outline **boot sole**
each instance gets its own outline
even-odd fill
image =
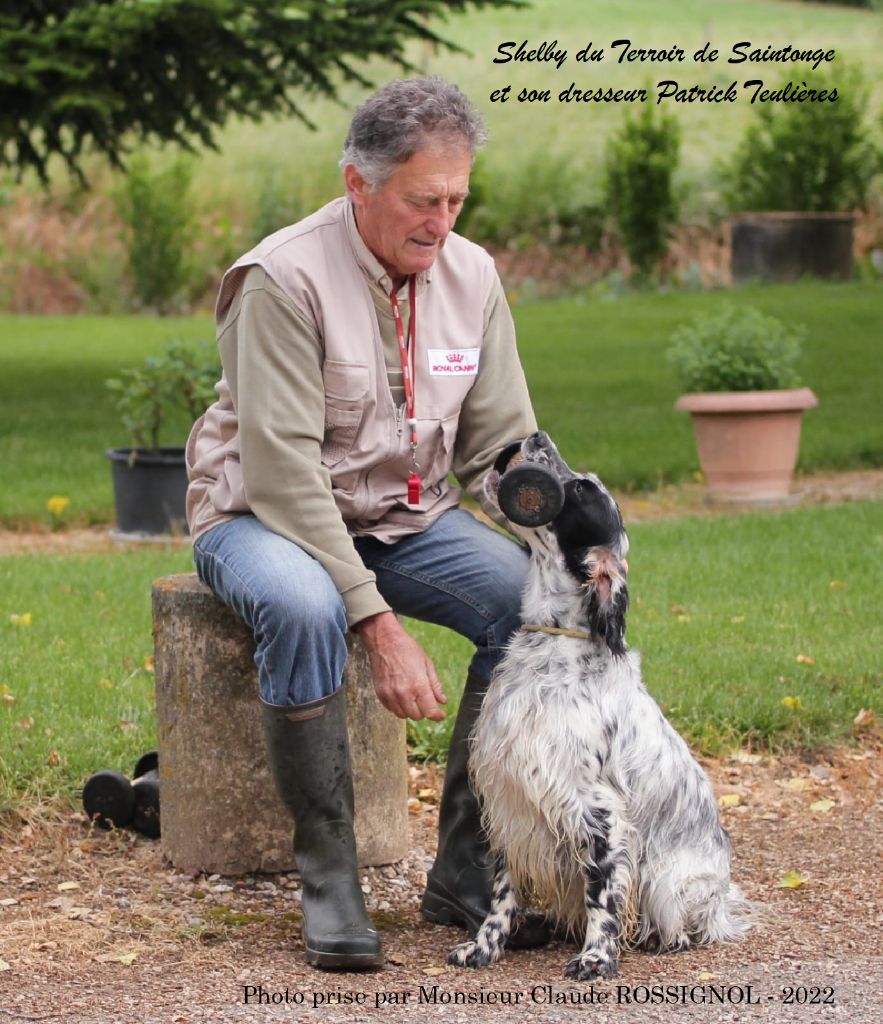
[[[365,970],[384,966],[385,958],[382,952],[361,954],[343,953],[333,953],[308,949],[306,951],[306,962],[312,966],[330,970]]]

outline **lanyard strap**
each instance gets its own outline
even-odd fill
[[[397,297],[394,288],[390,294],[390,299],[395,326],[402,368],[407,421],[410,431],[410,444],[412,459],[416,468],[417,432],[417,423],[415,411],[415,383],[413,365],[416,348],[416,278],[412,274],[409,280],[409,297],[410,311],[407,343]]]
[[[406,415],[410,433],[410,450],[412,470],[407,482],[407,500],[409,505],[418,506],[421,500],[422,482],[418,474],[419,466],[416,459],[416,454],[418,445],[417,424],[415,409],[415,378],[414,361],[416,357],[416,278],[411,274],[409,282],[409,297],[410,309],[408,339],[406,343],[402,319],[394,287],[389,294],[394,319],[402,369],[405,398]]]

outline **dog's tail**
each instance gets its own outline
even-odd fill
[[[751,905],[735,883],[730,882],[725,891],[702,892],[703,886],[699,884],[696,891],[691,892],[687,909],[686,930],[693,943],[701,944],[736,941],[742,938],[754,924],[754,913]]]
[[[755,924],[756,910],[734,883],[729,880],[728,873],[703,871],[698,864],[693,865],[694,871],[681,862],[645,881],[639,896],[639,929],[634,941],[638,945],[644,941],[656,943],[662,951],[715,942],[738,941]]]

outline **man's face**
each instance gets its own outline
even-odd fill
[[[448,234],[453,228],[467,194],[472,161],[469,152],[462,147],[434,146],[417,152],[408,160],[397,166],[391,177],[377,191],[372,191],[353,165],[347,165],[344,171],[348,192],[355,206],[357,226],[363,240],[398,286],[406,276],[429,269],[438,255]]]

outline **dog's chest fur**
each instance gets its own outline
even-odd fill
[[[585,845],[586,830],[600,832],[611,811],[627,834],[623,837],[637,861],[652,852],[655,817],[683,806],[684,822],[701,817],[712,823],[717,813],[703,774],[680,736],[674,731],[644,687],[637,653],[616,659],[591,641],[539,633],[517,634],[496,671],[479,718],[472,745],[472,775],[483,805],[485,825],[493,848],[504,850],[516,886],[576,928],[584,915],[584,869],[592,865],[594,851]]]
[[[485,811],[485,825],[495,848],[504,849],[515,884],[545,906],[554,907],[560,920],[577,920],[583,908],[581,865],[591,858],[591,851],[575,848],[594,814],[602,814],[616,791],[610,780],[618,774],[610,739],[618,731],[616,706],[622,701],[615,691],[640,685],[636,655],[621,660],[611,673],[609,656],[595,654],[593,644],[575,638],[523,633],[515,638],[496,672],[483,705],[472,746],[472,771]]]

